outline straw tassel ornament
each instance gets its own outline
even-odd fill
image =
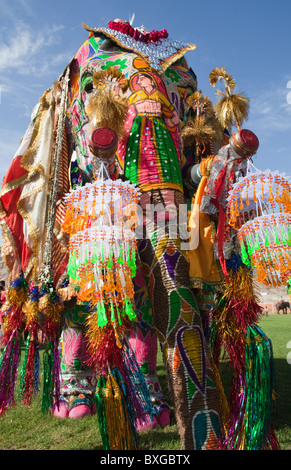
[[[211,147],[215,141],[223,141],[223,130],[215,114],[211,101],[208,96],[204,97],[201,91],[197,91],[190,95],[186,100],[191,110],[191,116],[188,121],[186,126],[181,130],[181,136],[185,148],[194,147],[197,159],[200,159],[205,152],[206,146]]]
[[[209,77],[211,86],[216,86],[218,81],[223,82],[225,87],[225,91],[224,93],[218,90],[217,93],[220,97],[215,106],[214,109],[218,119],[222,126],[227,129],[231,129],[234,124],[239,129],[240,129],[244,120],[247,120],[249,109],[249,99],[242,94],[237,93],[233,93],[235,86],[235,81],[231,75],[225,71],[223,67],[218,67],[211,72]]]

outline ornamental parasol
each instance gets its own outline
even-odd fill
[[[90,358],[87,363],[96,368],[98,380],[96,399],[99,426],[104,449],[125,449],[132,450],[138,448],[137,438],[134,421],[137,418],[143,420],[146,414],[153,415],[147,386],[127,340],[132,321],[136,316],[133,305],[134,289],[132,279],[135,275],[137,242],[134,230],[137,222],[137,205],[139,198],[139,190],[129,182],[110,178],[107,166],[108,161],[106,157],[96,169],[96,180],[70,191],[65,197],[67,210],[63,230],[70,234],[68,272],[71,286],[75,288],[78,302],[88,302],[91,309],[86,321],[85,338]]]
[[[228,200],[228,210],[229,222],[237,231],[243,260],[245,264],[256,268],[259,282],[272,286],[277,286],[285,283],[291,273],[291,202],[290,198],[291,180],[286,174],[278,171],[272,171],[268,169],[264,171],[256,169],[249,160],[246,176],[238,180],[229,193]]]

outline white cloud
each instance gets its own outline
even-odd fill
[[[0,167],[0,174],[7,171],[8,167],[9,166],[16,151],[24,134],[25,133],[18,130],[13,130],[8,127],[1,130],[0,136],[0,146],[1,150]]]
[[[13,27],[13,34],[11,34],[11,27],[7,28],[3,28],[0,32],[0,39],[2,39],[2,47],[0,47],[0,72],[17,71],[18,74],[25,75],[33,74],[39,76],[47,73],[48,68],[56,64],[56,60],[54,56],[55,52],[55,46],[60,39],[59,33],[64,29],[62,25],[53,25],[48,28],[42,28],[37,31],[22,21],[18,21]],[[64,57],[64,54],[58,54],[57,57]]]
[[[291,106],[288,101],[288,97],[287,80],[278,86],[273,86],[271,85],[251,98],[250,109],[250,119],[255,125],[258,130],[269,132],[280,132],[291,131]]]
[[[287,102],[290,106],[291,104],[291,91],[288,91],[286,99],[287,99]],[[289,80],[287,84],[287,89],[291,89],[291,80]]]

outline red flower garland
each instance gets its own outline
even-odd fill
[[[120,32],[129,36],[138,41],[147,43],[151,42],[154,43],[160,40],[168,37],[168,33],[166,29],[162,29],[161,31],[157,31],[153,30],[148,33],[141,32],[133,27],[128,23],[119,22],[113,21],[108,22],[108,27],[113,30]]]

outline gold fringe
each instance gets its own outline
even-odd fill
[[[27,300],[28,290],[26,289],[20,289],[11,287],[7,292],[7,301],[8,301],[10,305],[15,305],[19,307],[23,305],[26,301]]]
[[[213,372],[214,380],[220,404],[222,421],[222,424],[226,433],[227,430],[227,426],[229,418],[230,412],[229,405],[227,400],[219,371],[217,367],[214,363],[215,362],[211,361],[212,370]]]
[[[15,241],[7,225],[3,223],[2,224],[1,234],[2,242],[1,254],[9,274],[8,277],[8,288],[12,281],[12,274],[15,279],[20,274],[21,270],[21,262],[16,245],[15,246]],[[18,272],[14,272],[17,265],[18,267]]]
[[[105,394],[105,406],[106,424],[111,450],[135,450],[136,448],[133,437],[133,433],[124,397],[114,377],[110,374],[107,379]]]
[[[45,294],[44,296],[40,297],[39,304],[39,310],[40,314],[41,312],[45,313],[45,319],[50,322],[54,325],[59,325],[61,318],[61,314],[63,310],[64,307],[61,301],[55,301],[51,300],[50,294]]]
[[[26,174],[22,176],[18,178],[17,178],[10,182],[5,184],[2,188],[0,193],[1,197],[7,193],[15,189],[24,184],[28,177],[28,175]],[[2,203],[1,204],[1,211],[0,215],[1,217],[5,217],[6,215],[6,213],[3,208]]]
[[[35,323],[38,321],[39,309],[38,302],[30,301],[32,300],[27,300],[24,304],[22,308],[26,325]]]

